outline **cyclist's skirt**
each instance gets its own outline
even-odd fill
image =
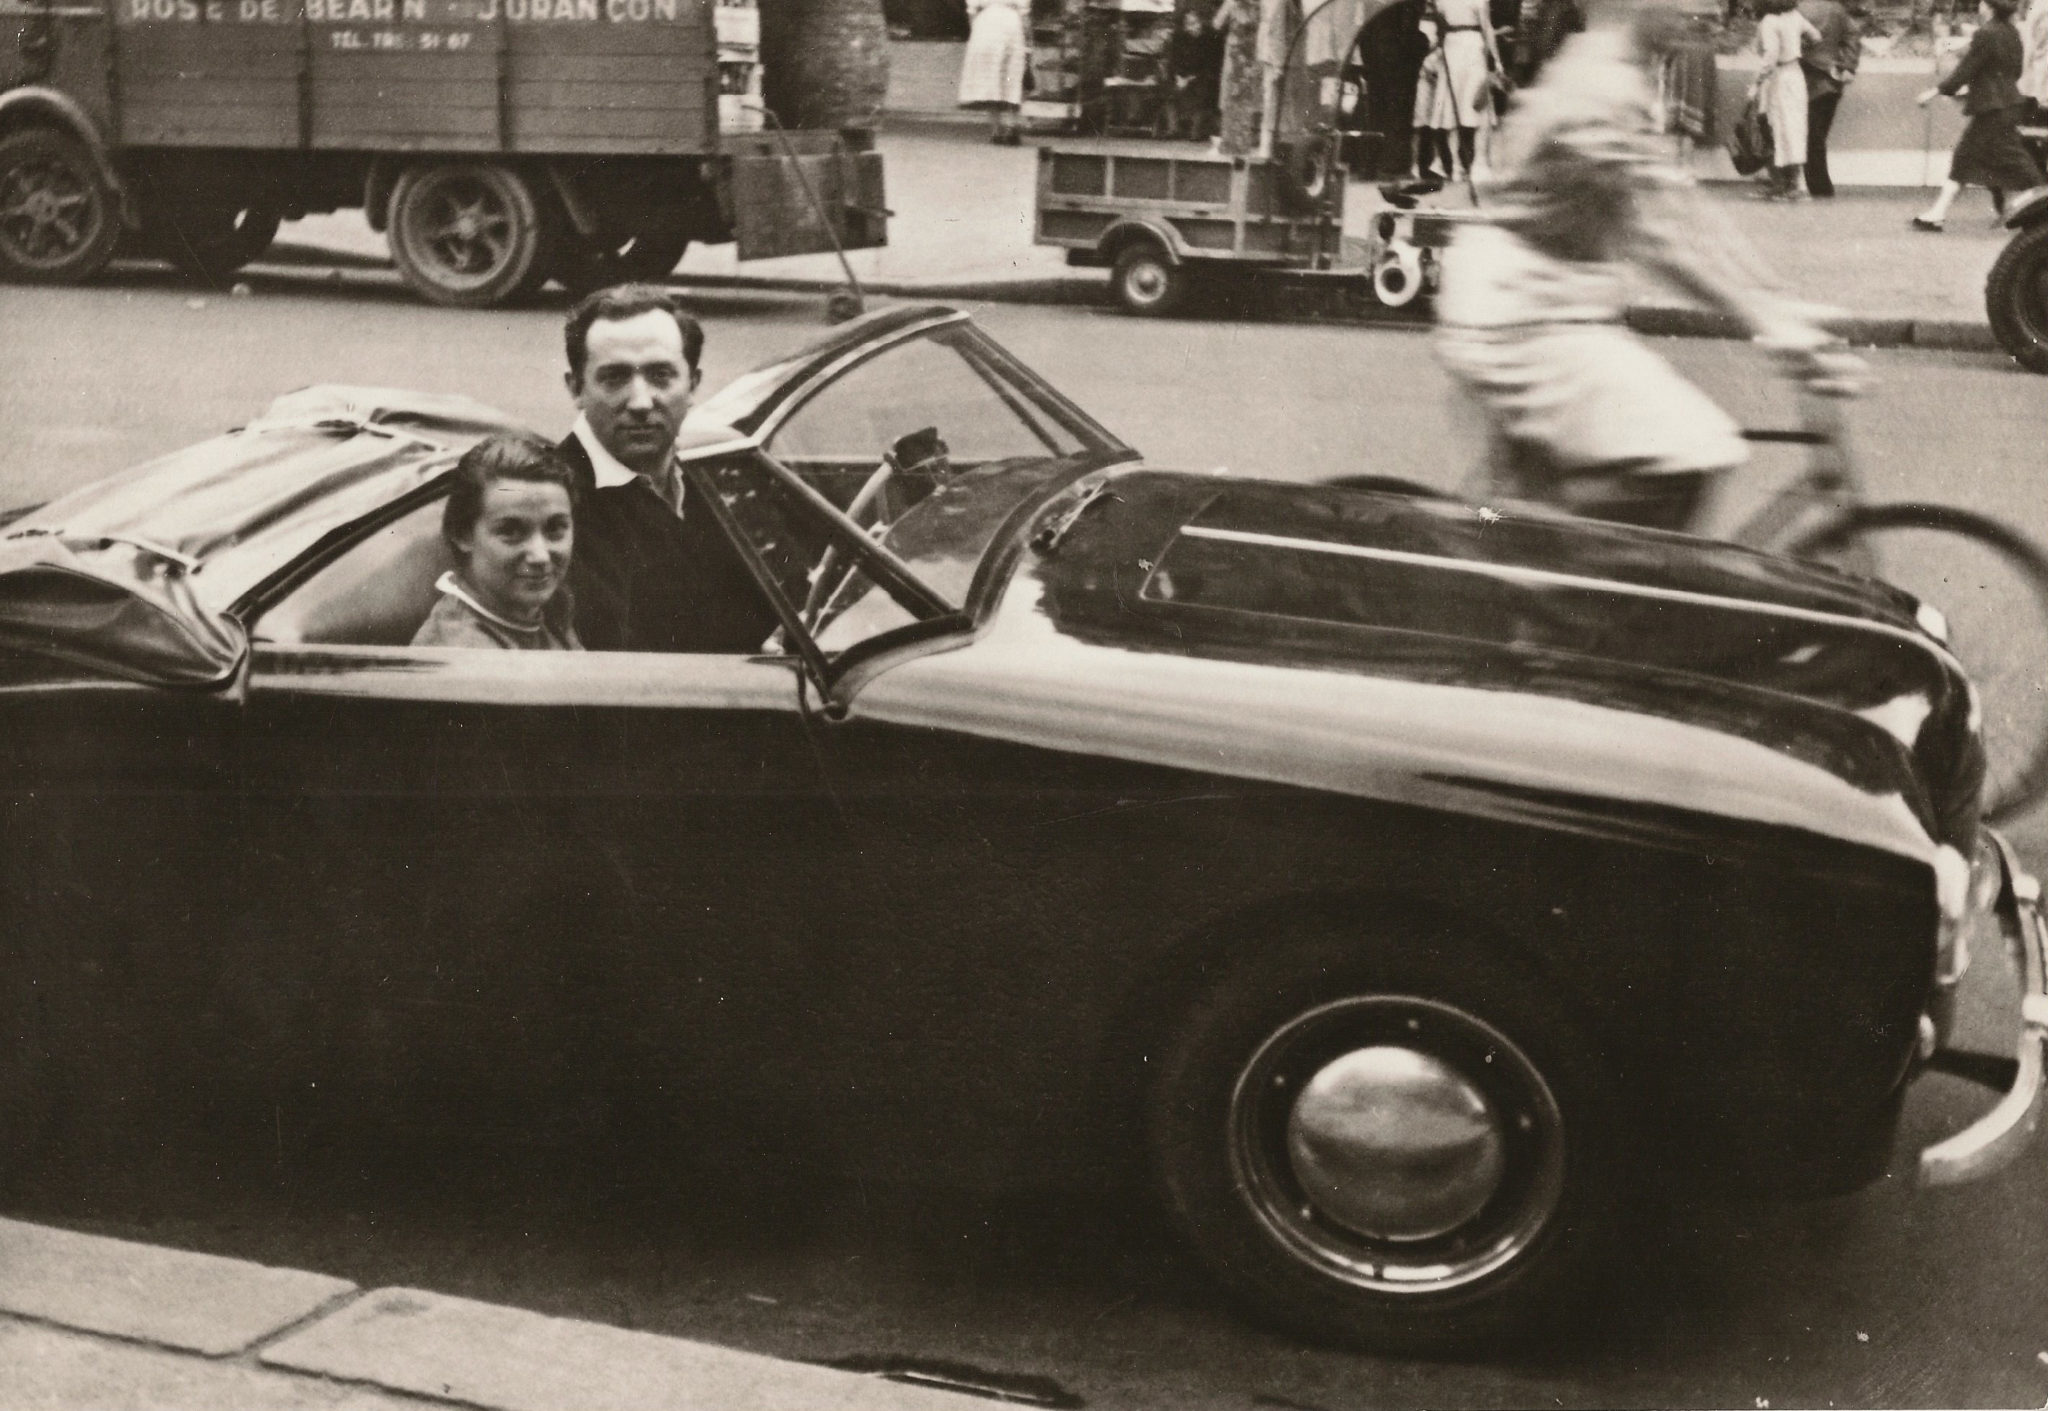
[[[1438,357],[1462,386],[1481,403],[1496,433],[1543,450],[1563,468],[1628,464],[1639,473],[1695,472],[1735,467],[1746,461],[1746,447],[1733,420],[1620,323],[1622,286],[1609,267],[1550,258],[1502,230],[1476,226],[1462,231],[1446,259],[1437,340]]]

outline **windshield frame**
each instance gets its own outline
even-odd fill
[[[845,376],[900,347],[915,341],[933,342],[955,353],[1034,437],[1043,442],[1043,433],[1033,418],[1022,412],[1008,394],[1020,390],[1035,411],[1049,418],[1079,445],[1071,453],[1046,445],[1046,458],[1106,451],[1131,451],[1130,447],[991,338],[963,313],[955,313],[951,318],[915,324],[856,347],[832,361],[811,371],[800,388],[775,402],[746,436],[763,454],[782,426]]]

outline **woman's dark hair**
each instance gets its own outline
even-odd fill
[[[2011,20],[2018,8],[2018,0],[1981,0],[1982,3],[1992,10],[1998,19],[2005,20]]]
[[[575,477],[572,467],[552,444],[529,432],[495,434],[475,444],[459,458],[452,474],[450,492],[443,508],[442,535],[452,547],[473,534],[481,514],[487,486],[502,479],[560,484],[574,499]]]

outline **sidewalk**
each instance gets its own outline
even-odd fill
[[[1907,223],[1927,194],[1904,188],[1849,188],[1833,201],[1788,205],[1751,201],[1746,185],[1710,184],[1705,189],[1791,291],[1803,299],[1848,311],[1840,330],[1859,343],[1992,348],[1983,307],[1983,280],[2010,233],[1995,225],[1981,192],[1965,196],[1940,236],[1915,232]],[[877,140],[886,160],[891,244],[882,250],[853,252],[850,263],[869,292],[914,297],[1096,303],[1107,298],[1105,272],[1067,267],[1062,250],[1032,244],[1035,147],[993,148],[976,125],[895,116]],[[677,282],[806,290],[836,286],[842,279],[836,258],[827,254],[738,264],[731,245],[692,247],[676,272]],[[383,238],[369,230],[358,211],[290,222],[268,261],[388,265]],[[1644,326],[1672,332],[1712,333],[1713,322],[1672,309],[1670,297],[1644,291]],[[1352,187],[1346,228],[1363,233],[1380,199],[1369,183]],[[1458,192],[1448,192],[1446,204],[1466,204]]]
[[[0,1407],[21,1411],[381,1411],[452,1404],[501,1411],[966,1411],[987,1401],[818,1366],[407,1289],[363,1290],[341,1279],[0,1219]]]

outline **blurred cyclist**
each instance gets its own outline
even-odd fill
[[[1500,178],[1486,221],[1461,226],[1447,255],[1438,306],[1440,359],[1489,416],[1496,486],[1509,495],[1553,503],[1590,517],[1671,529],[1691,528],[1711,485],[1746,459],[1745,443],[1732,420],[1623,325],[1631,263],[1711,306],[1733,315],[1798,375],[1845,390],[1861,362],[1829,348],[1836,342],[1795,303],[1768,291],[1744,241],[1672,163],[1654,122],[1652,68],[1678,27],[1672,0],[1586,0],[1587,30],[1571,37],[1517,102],[1495,141]]]

